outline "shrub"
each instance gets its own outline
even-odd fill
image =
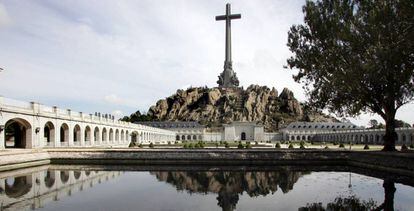
[[[242,143],[240,141],[237,147],[239,149],[243,149],[244,147]]]
[[[363,149],[366,150],[370,149],[369,148],[369,147],[366,143]]]
[[[216,142],[215,145],[217,149],[219,147],[219,143]]]
[[[412,150],[414,148],[414,144],[411,144],[410,147]]]
[[[183,146],[183,148],[187,149],[188,147],[187,143],[186,142]]]
[[[333,142],[333,145],[338,145],[338,142],[334,141],[336,142]]]
[[[299,145],[305,145],[305,141],[301,140],[303,141],[300,141]]]
[[[290,143],[288,147],[289,149],[293,149],[294,147],[292,143]]]
[[[343,143],[340,143],[339,146],[339,148],[344,148],[345,147]]]
[[[281,148],[281,146],[279,142],[278,142],[275,144],[275,148]]]
[[[300,149],[305,149],[305,147],[304,143],[301,142],[300,145]]]
[[[255,141],[255,145],[258,145],[258,143],[259,142]]]
[[[138,146],[139,148],[143,148],[143,146],[141,142]]]
[[[171,145],[171,142],[169,140],[167,144],[170,145]]]
[[[151,141],[149,145],[150,148],[154,148],[154,145]]]
[[[251,149],[252,147],[250,144],[250,142],[247,142],[245,148],[247,149]]]
[[[223,145],[223,141],[218,142],[221,144],[219,145]]]
[[[329,147],[327,146],[325,146],[325,149],[329,149]]]
[[[127,146],[131,148],[136,146],[136,143],[134,142],[130,142],[129,146]]]
[[[230,147],[228,143],[226,142],[224,143],[225,147],[225,148],[229,148]]]
[[[403,150],[408,150],[408,148],[404,143],[401,147],[401,150],[405,151]]]
[[[193,148],[194,148],[193,144],[191,142],[188,146],[188,148],[192,149]]]

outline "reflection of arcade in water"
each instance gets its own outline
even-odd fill
[[[0,210],[25,210],[41,208],[45,204],[51,201],[57,201],[63,197],[72,195],[72,194],[94,186],[95,185],[120,175],[120,172],[87,171],[75,170],[54,170],[50,169],[46,166],[30,171],[25,170],[14,172],[8,176],[7,173],[0,173]]]
[[[214,193],[218,194],[218,205],[225,211],[235,210],[237,204],[239,199],[239,195],[245,192],[251,197],[256,196],[264,196],[275,193],[280,188],[284,194],[293,189],[293,186],[302,175],[307,174],[307,172],[288,171],[264,172],[241,172],[237,171],[223,172],[195,172],[191,171],[185,172],[163,171],[161,172],[151,172],[159,181],[163,181],[171,184],[177,188],[177,190],[185,190],[191,193]]]

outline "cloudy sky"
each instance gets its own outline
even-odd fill
[[[193,86],[216,86],[217,77],[222,70],[224,57],[224,23],[215,21],[214,16],[224,14],[226,2],[219,0],[178,0],[174,1],[160,0],[36,0],[1,0],[0,5],[0,67],[5,68],[0,74],[0,96],[27,101],[35,101],[50,106],[54,105],[64,108],[91,113],[98,111],[102,113],[113,113],[119,116],[127,115],[138,110],[145,111],[159,99],[169,96],[178,89]],[[277,88],[280,92],[285,86],[294,91],[296,97],[303,102],[306,98],[300,84],[295,83],[292,78],[293,71],[282,68],[290,54],[286,45],[289,26],[303,22],[303,15],[301,10],[304,0],[277,1],[273,0],[252,1],[248,0],[232,0],[232,12],[242,14],[242,19],[232,21],[233,66],[238,75],[241,85],[246,87],[253,83]],[[412,104],[402,108],[396,117],[413,124],[414,113]],[[364,126],[371,118],[381,119],[367,114],[351,121]]]

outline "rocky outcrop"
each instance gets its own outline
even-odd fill
[[[210,127],[219,126],[224,123],[229,123],[233,121],[254,121],[263,124],[267,131],[275,131],[293,121],[303,121],[309,119],[320,121],[335,121],[335,119],[325,116],[321,114],[305,110],[294,96],[293,92],[286,88],[278,96],[278,91],[274,88],[271,89],[265,86],[251,85],[245,90],[241,88],[226,88],[228,89],[199,87],[200,88],[190,88],[186,90],[179,90],[173,95],[165,99],[160,100],[153,106],[149,110],[147,114],[153,119],[161,121],[197,121]]]

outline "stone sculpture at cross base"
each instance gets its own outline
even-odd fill
[[[238,87],[239,85],[239,81],[236,74],[231,68],[227,68],[227,70],[225,66],[225,70],[218,76],[219,80],[217,82],[220,88],[221,87]]]

